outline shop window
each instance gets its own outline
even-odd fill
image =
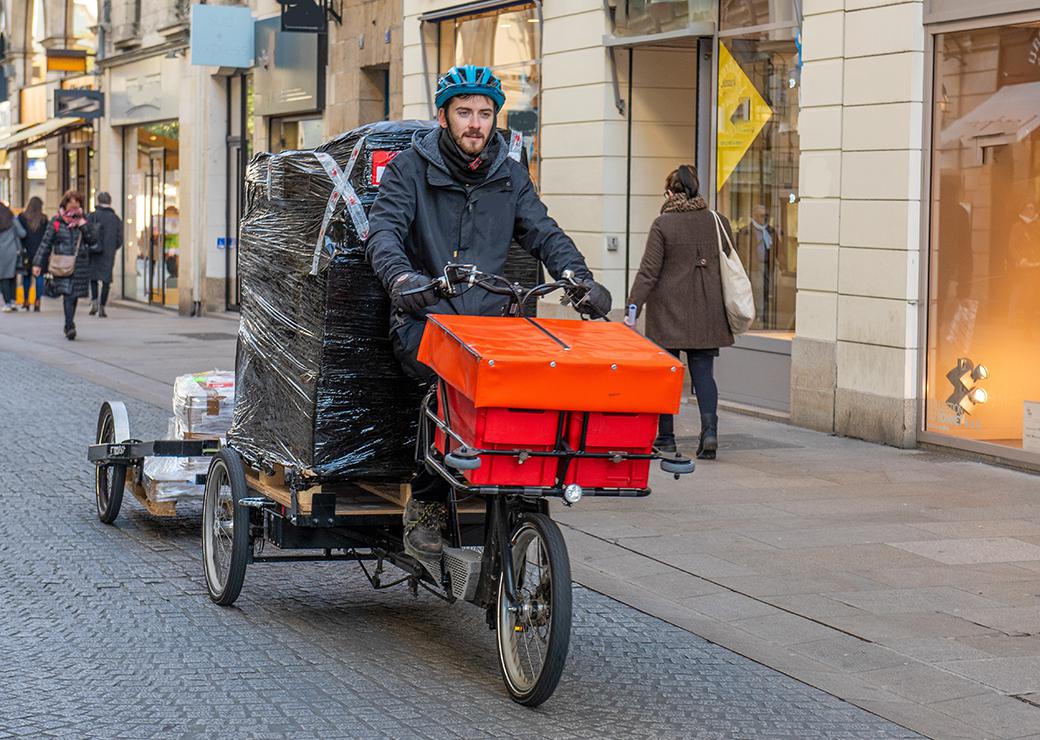
[[[681,30],[695,23],[714,22],[716,18],[716,0],[609,0],[608,6],[615,34],[622,36],[634,36],[649,35]]]
[[[88,54],[87,59],[87,72],[92,73],[94,66],[94,55],[97,49],[98,4],[97,0],[69,0],[67,16],[69,28],[67,30],[69,48],[86,50]]]
[[[532,175],[535,179],[538,168],[538,151],[540,92],[540,21],[533,2],[441,21],[439,27],[440,50],[439,63],[441,73],[456,65],[471,64],[489,66],[501,81],[507,103],[499,113],[498,127],[520,131],[523,135]]]
[[[26,203],[33,196],[40,197],[46,204],[46,183],[48,174],[47,159],[48,153],[46,148],[30,148],[25,151],[25,199]]]
[[[739,255],[751,280],[757,315],[753,330],[794,332],[797,258],[799,136],[798,131],[800,64],[794,27],[745,36],[726,36],[719,41],[716,170],[717,208],[731,220]]]
[[[388,64],[377,65],[361,67],[360,81],[361,85],[360,104],[360,121],[366,123],[383,120],[390,120],[390,76]]]
[[[29,26],[30,50],[28,61],[27,79],[29,85],[40,83],[46,79],[46,52],[42,42],[46,37],[44,6],[44,0],[32,0],[31,12],[28,19]]]
[[[991,443],[1040,453],[1040,382],[1035,368],[1040,361],[1040,121],[1034,113],[1040,94],[1040,65],[1036,62],[1040,41],[1040,23],[942,34],[936,37],[930,213],[926,405],[926,430],[964,440]]]
[[[275,153],[288,150],[311,149],[324,143],[323,124],[321,117],[288,119],[276,118],[271,120],[271,151]]]

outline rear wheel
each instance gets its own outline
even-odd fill
[[[127,466],[120,464],[98,464],[95,470],[95,489],[96,507],[101,523],[110,524],[114,522],[120,511],[126,480]],[[99,414],[96,439],[97,444],[108,444],[124,442],[130,439],[128,416],[125,406],[122,402],[110,401],[102,404]]]
[[[506,685],[514,701],[527,706],[538,706],[550,697],[558,685],[566,660],[569,644],[572,614],[571,573],[566,545],[558,527],[548,516],[538,513],[524,513],[511,535],[514,587],[519,603],[510,604],[505,592],[505,578],[500,579],[497,607],[497,640],[501,667]]]
[[[250,543],[249,534],[249,511],[237,503],[249,494],[241,457],[232,448],[224,447],[212,459],[207,476],[203,502],[202,539],[204,570],[210,598],[219,605],[231,605],[238,597],[243,583]]]

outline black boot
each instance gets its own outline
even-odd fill
[[[88,315],[93,315],[97,314],[99,305],[97,301],[91,301],[90,308]]]
[[[76,339],[76,330],[74,322],[65,328],[65,335],[67,339],[71,341]]]
[[[446,507],[443,503],[419,501],[413,498],[409,500],[403,515],[404,533],[404,548],[409,555],[421,559],[439,559],[442,553],[443,544],[441,532],[446,520]]]
[[[104,304],[99,304],[98,314],[100,318],[104,318],[107,317],[107,313]]]
[[[701,429],[697,454],[697,459],[715,459],[718,446],[717,432],[718,422],[718,418],[717,414],[701,414]]]
[[[676,442],[674,434],[674,418],[668,414],[663,414],[659,416],[658,434],[653,444],[654,448],[661,452],[673,453],[677,452]]]

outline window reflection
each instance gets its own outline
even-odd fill
[[[720,26],[723,31],[732,29],[743,28],[788,22],[793,24],[797,22],[795,0],[720,0]]]
[[[753,330],[794,331],[797,260],[797,206],[799,149],[798,122],[799,61],[792,28],[766,35],[720,39],[716,184],[718,209],[730,219],[734,229],[738,253],[751,281],[757,314]]]
[[[929,267],[927,429],[959,437],[1040,451],[1040,425],[1033,441],[1023,442],[1024,421],[1033,407],[1040,422],[1040,386],[1035,366],[1040,360],[1040,120],[1035,113],[1040,95],[1040,69],[1035,62],[1040,44],[1040,23],[940,35],[937,39]],[[988,377],[976,380],[956,371],[965,361],[986,366]],[[985,402],[956,402],[974,387],[983,388]]]
[[[684,29],[692,23],[711,22],[716,19],[715,0],[609,0],[608,8],[612,18],[615,34],[625,36],[649,35]]]
[[[440,25],[440,73],[456,65],[471,64],[489,66],[501,81],[506,100],[497,122],[498,127],[520,131],[523,135],[532,175],[537,180],[538,137],[540,84],[539,41],[541,30],[534,4],[525,4],[494,11],[442,21]]]

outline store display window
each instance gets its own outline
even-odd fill
[[[798,236],[799,135],[798,128],[801,59],[796,43],[797,29],[788,28],[742,36],[726,36],[719,39],[716,132],[716,201],[718,210],[729,218],[733,228],[737,250],[751,282],[758,317],[751,329],[794,334]]]
[[[929,225],[925,430],[950,437],[1040,453],[1040,379],[1035,368],[1040,359],[1040,121],[1035,112],[1040,93],[1040,23],[939,34],[935,38],[935,75]]]

